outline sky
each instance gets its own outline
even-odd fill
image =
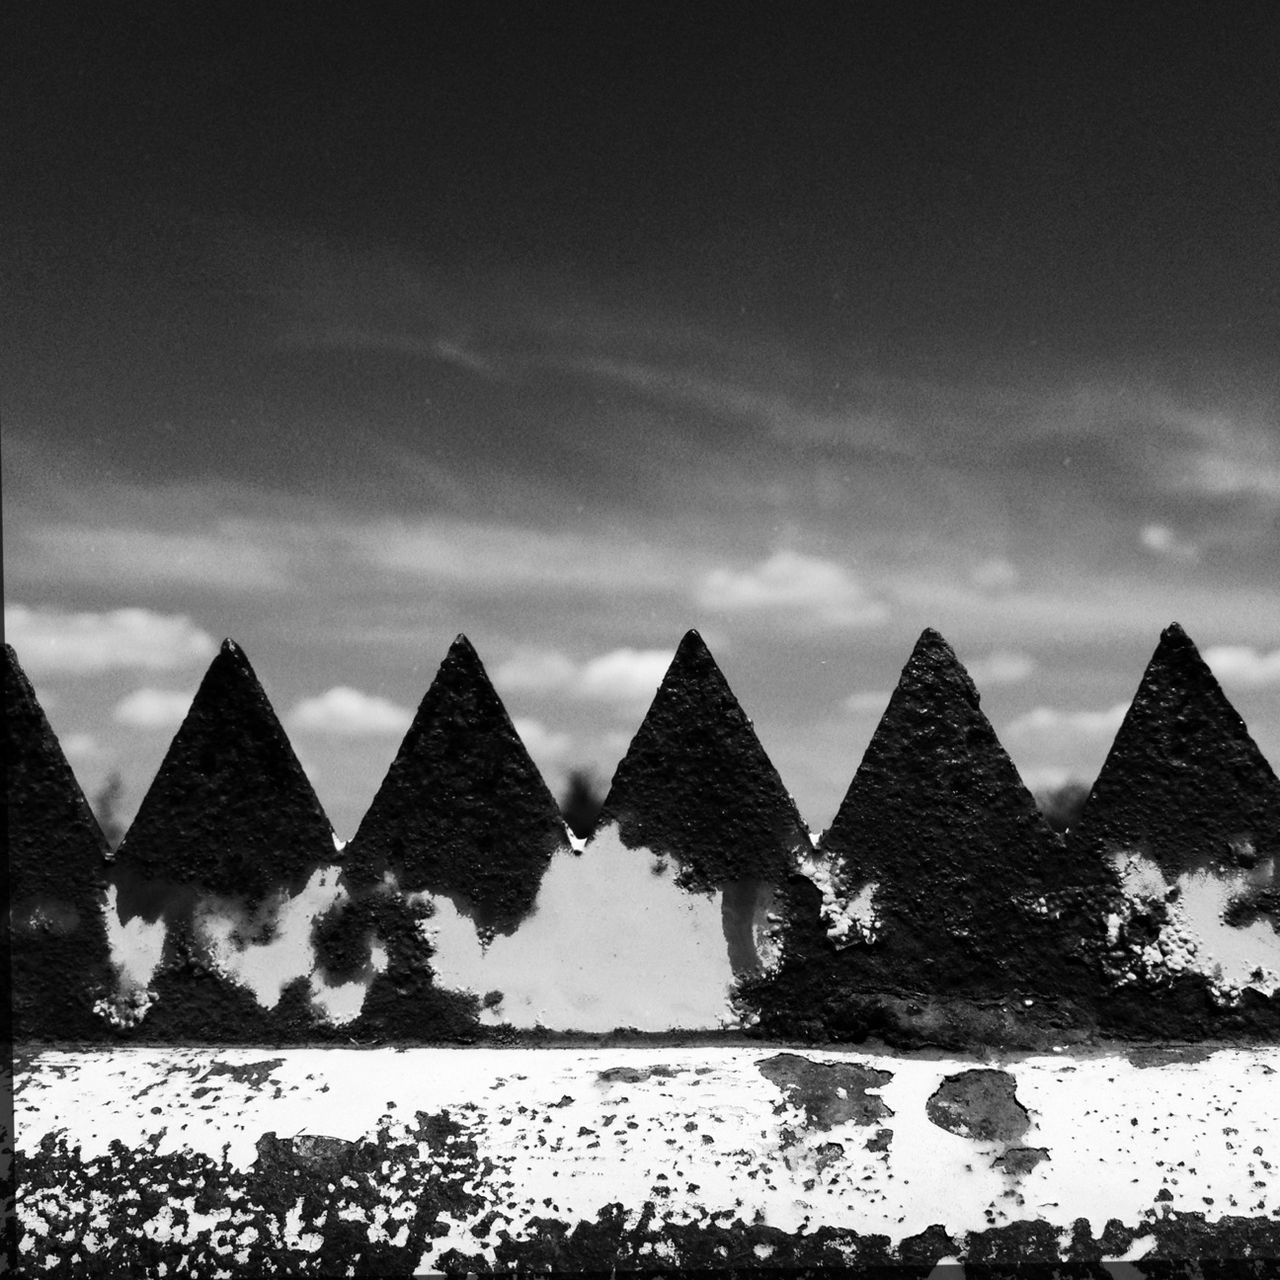
[[[352,835],[454,635],[469,635],[553,791],[579,766],[607,784],[684,630],[699,628],[813,830],[828,826],[920,630],[937,627],[971,671],[997,732],[1033,791],[1094,778],[1163,627],[1178,620],[1203,650],[1267,758],[1280,765],[1280,9],[1273,5],[701,4],[414,4],[6,6],[2,21],[4,307],[0,311],[5,629],[88,793],[119,772],[126,815],[136,808],[221,638],[234,637],[255,667],[340,836]]]

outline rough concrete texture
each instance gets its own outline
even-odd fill
[[[166,1050],[20,1056],[16,1072],[23,1274],[392,1275],[554,1269],[558,1272],[900,1266],[928,1269],[944,1258],[975,1265],[1135,1262],[1143,1275],[1179,1259],[1238,1259],[1260,1276],[1280,1260],[1280,1091],[1274,1087],[1280,1051],[1217,1049],[1208,1061],[1178,1060],[1140,1067],[1113,1053],[1006,1058],[996,1066],[960,1059],[701,1048],[650,1050]],[[964,1123],[941,1128],[930,1115],[944,1095]],[[854,1083],[848,1115],[833,1111],[844,1078]],[[975,1074],[993,1087],[968,1087]]]
[[[1111,1033],[1189,1037],[1218,1033],[1280,1036],[1280,888],[1280,782],[1186,633],[1175,623],[1164,631],[1076,827],[1068,835],[1068,848],[1082,864],[1108,863],[1116,879],[1108,973],[1112,990],[1103,1006],[1103,1025]],[[1229,955],[1242,948],[1253,955],[1232,976]]]
[[[401,891],[459,895],[459,905],[472,914],[481,933],[510,932],[529,913],[548,863],[557,849],[568,848],[567,832],[557,805],[528,754],[471,644],[460,634],[443,661],[370,808],[346,851],[346,881],[354,888],[368,888],[390,873]]]
[[[23,1039],[95,1037],[101,1027],[93,1006],[106,993],[111,979],[108,944],[101,905],[106,869],[107,844],[11,646],[4,645],[5,769],[8,870],[8,925],[6,945],[12,937],[11,1003],[14,1036]]]
[[[331,826],[244,652],[228,639],[210,666],[116,856],[114,874],[122,917],[140,915],[149,920],[174,913],[175,903],[198,891],[238,898],[253,906],[273,890],[300,891],[316,866],[332,860],[335,846]]]
[[[1140,851],[1172,875],[1212,867],[1219,870],[1254,866],[1264,859],[1280,859],[1280,782],[1189,637],[1176,623],[1163,633],[1069,842],[1080,858],[1097,857],[1119,849]]]
[[[706,645],[695,630],[684,637],[646,715],[614,775],[596,829],[616,821],[623,844],[630,848],[644,848],[677,861],[677,883],[690,890],[705,891],[744,882],[779,885],[793,868],[797,853],[810,847],[805,824]]]
[[[853,1041],[875,1032],[937,1042],[1049,1043],[1061,1025],[1087,1026],[1098,988],[1103,919],[1094,904],[1106,880],[1105,867],[1071,854],[1045,822],[979,706],[977,689],[940,634],[923,632],[831,827],[822,837],[819,853],[788,885],[787,925],[779,968],[743,991],[763,1033]]]

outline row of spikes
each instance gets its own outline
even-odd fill
[[[790,884],[789,959],[759,994],[763,1030],[830,1033],[848,1010],[828,993],[841,988],[926,990],[940,983],[997,996],[1063,964],[1083,977],[1114,886],[1106,855],[1138,848],[1172,880],[1184,872],[1280,858],[1280,784],[1188,637],[1175,624],[1164,632],[1081,818],[1065,839],[1049,829],[981,710],[977,689],[937,632],[921,635],[832,825],[818,843],[834,883],[847,896],[875,880],[882,909],[897,925],[877,948],[830,952],[810,881],[796,882],[797,857],[813,853],[803,822],[711,655],[696,633],[688,633],[616,774],[599,821],[616,824],[623,844],[672,857],[684,889]],[[85,998],[84,975],[108,964],[101,895],[106,875],[116,884],[120,917],[156,918],[193,891],[259,900],[280,889],[296,894],[317,867],[341,860],[345,883],[358,895],[391,873],[402,890],[461,895],[480,929],[509,932],[531,911],[549,859],[568,842],[562,817],[468,641],[459,636],[442,665],[356,837],[339,856],[326,818],[244,653],[229,641],[212,665],[112,865],[100,831],[11,648],[5,652],[6,750],[9,886],[16,921],[37,907],[52,926],[39,938],[24,938],[14,954],[14,988],[60,1036],[101,1032]],[[1043,929],[1024,920],[1015,938],[1008,904],[1038,898],[1056,903]]]
[[[369,884],[391,869],[404,889],[463,893],[486,925],[509,930],[531,907],[544,866],[566,839],[562,816],[471,645],[459,635],[441,665],[371,806],[342,857],[349,881]],[[228,639],[211,665],[115,858],[118,879],[190,884],[254,899],[283,886],[296,893],[316,866],[335,860],[333,830],[244,652]],[[683,866],[685,887],[701,890],[747,878],[779,883],[809,840],[803,821],[703,640],[692,630],[683,640],[610,786],[599,822],[618,822],[624,843],[671,856]],[[1189,869],[1206,849],[1225,850],[1242,831],[1280,842],[1280,783],[1191,641],[1176,623],[1164,632],[1078,823],[1063,849],[1140,846],[1172,873]],[[940,634],[926,629],[916,645],[821,848],[833,854],[856,854],[870,878],[892,873],[927,831],[930,841],[979,839],[1007,850],[1049,850],[1064,843],[1050,832],[984,713],[972,680]],[[6,645],[7,795],[12,897],[65,889],[78,877],[99,881],[104,840],[12,649]]]

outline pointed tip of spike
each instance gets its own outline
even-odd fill
[[[954,660],[956,656],[952,647],[942,634],[932,627],[926,627],[920,634],[915,646],[915,653],[934,652]]]
[[[676,657],[696,654],[709,654],[710,651],[705,641],[698,630],[690,629],[685,632],[676,648]]]
[[[227,637],[222,640],[219,651],[220,655],[231,657],[243,657],[243,650],[234,639]]]
[[[1180,623],[1173,621],[1161,632],[1161,642],[1172,643],[1192,644],[1191,639]]]

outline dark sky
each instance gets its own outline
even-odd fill
[[[395,746],[394,731],[457,630],[472,634],[550,777],[586,762],[606,778],[644,707],[645,682],[688,625],[701,627],[814,826],[829,819],[920,626],[939,625],[976,672],[998,729],[1031,783],[1094,772],[1161,627],[1177,617],[1217,662],[1264,750],[1280,754],[1280,162],[1280,10],[1274,5],[424,5],[10,6],[4,11],[3,384],[7,626],[88,784],[120,766],[137,799],[173,724],[120,709],[191,692],[210,636],[237,635],[284,714],[347,687],[347,721],[294,715],[296,742],[340,828],[351,829]],[[603,673],[628,671],[642,692],[610,694]]]

